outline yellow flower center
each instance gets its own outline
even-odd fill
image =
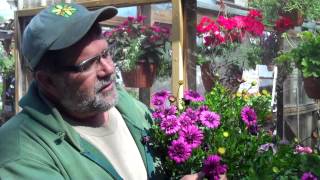
[[[221,155],[225,154],[226,150],[224,147],[219,147],[218,149],[218,153]]]

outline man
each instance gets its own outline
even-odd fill
[[[29,63],[35,79],[31,84],[27,94],[18,102],[23,110],[0,128],[0,179],[6,180],[29,179],[51,179],[55,180],[64,179],[85,180],[104,179],[135,179],[140,180],[154,178],[154,163],[147,146],[143,144],[142,140],[150,126],[150,115],[147,108],[141,103],[131,97],[123,90],[115,87],[115,70],[110,51],[111,47],[101,36],[101,29],[97,22],[109,19],[116,15],[117,11],[114,7],[107,7],[94,11],[89,11],[83,6],[71,3],[53,5],[43,10],[33,18],[24,31],[22,43],[22,52],[25,58]]]

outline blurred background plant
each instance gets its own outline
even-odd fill
[[[128,16],[128,19],[114,29],[110,31],[105,32],[105,36],[108,42],[113,48],[114,60],[119,69],[123,71],[130,71],[136,66],[137,62],[141,61],[149,63],[153,63],[157,65],[157,75],[160,77],[165,77],[170,75],[171,70],[171,43],[169,39],[170,37],[170,31],[168,28],[162,27],[155,25],[145,25],[144,22],[145,16],[139,16],[136,18]]]
[[[251,10],[247,16],[235,16],[230,18],[223,16],[219,16],[215,22],[214,20],[204,16],[201,20],[197,27],[197,35],[200,40],[200,45],[197,52],[198,59],[198,63],[201,64],[208,62],[212,62],[215,63],[220,60],[225,62],[228,66],[230,64],[234,64],[242,68],[246,69],[253,68],[259,61],[258,56],[255,56],[259,50],[259,45],[258,39],[252,38],[261,36],[264,30],[264,26],[261,21],[263,17],[259,11]],[[238,58],[232,57],[235,54],[242,56]]]
[[[288,38],[288,34],[284,34],[284,36],[292,47],[293,48],[288,51],[282,51],[276,59],[276,62],[281,65],[288,68],[287,69],[288,73],[291,73],[294,68],[296,67],[301,70],[302,73],[304,77],[313,77],[317,78],[320,77],[320,66],[319,53],[320,41],[320,37],[319,33],[315,33],[308,31],[303,31],[305,32],[298,33],[298,37],[300,40],[298,44],[296,44],[291,40]]]
[[[279,19],[279,16],[282,16],[290,18],[292,20],[297,20],[294,16],[298,15],[302,17],[302,22],[304,20],[303,19],[310,20],[316,20],[320,18],[320,1],[316,0],[251,0],[248,6],[258,9],[262,12],[264,17],[263,21],[266,26],[273,27],[277,19]]]
[[[240,83],[243,70],[254,69],[256,65],[261,63],[262,50],[260,44],[260,40],[258,37],[262,36],[265,27],[262,22],[262,16],[260,12],[252,9],[246,16],[236,16],[232,17],[218,16],[216,21],[204,16],[197,26],[197,36],[199,40],[199,45],[196,53],[198,64],[201,64],[202,76],[206,91],[210,91],[215,81],[218,81],[235,92]]]

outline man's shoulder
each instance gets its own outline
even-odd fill
[[[36,153],[38,147],[36,146],[32,139],[32,134],[30,134],[32,127],[36,125],[34,121],[25,114],[23,113],[19,113],[7,121],[0,129],[0,167],[5,164],[14,161],[18,160],[24,156],[28,155],[27,151],[31,152]]]

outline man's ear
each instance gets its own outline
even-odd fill
[[[55,84],[53,80],[52,74],[51,76],[48,72],[42,71],[41,70],[36,72],[35,73],[35,78],[38,83],[40,89],[45,93],[51,96],[57,97],[56,85]]]

